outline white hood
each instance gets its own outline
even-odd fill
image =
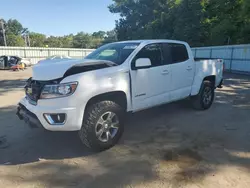
[[[33,66],[33,70],[32,79],[36,80],[40,80],[40,81],[44,80],[44,81],[57,79],[58,78],[62,78],[67,70],[75,65],[79,64],[83,64],[90,65],[93,63],[93,64],[99,61],[100,60],[81,59],[68,59],[66,60],[65,59],[56,61],[55,60],[49,61],[45,61],[37,64]],[[102,61],[105,62],[109,62],[107,61]]]

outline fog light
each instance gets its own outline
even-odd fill
[[[66,115],[65,113],[62,113],[58,114],[44,114],[44,117],[49,124],[52,125],[63,125],[65,123],[66,119]]]

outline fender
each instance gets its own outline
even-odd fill
[[[76,81],[79,83],[77,89],[74,94],[77,99],[78,99],[78,103],[86,104],[90,99],[96,96],[107,93],[112,92],[121,92],[125,93],[126,97],[127,105],[127,111],[131,111],[131,105],[130,82],[129,71],[119,66],[114,66],[109,68],[101,69],[95,71],[91,71],[82,73],[70,75],[64,78],[61,82],[61,83],[65,83],[69,82]],[[79,105],[81,104],[76,104]]]
[[[193,83],[191,90],[191,96],[197,95],[199,93],[202,83],[205,78],[209,76],[213,76],[217,77],[217,73],[215,69],[215,61],[211,60],[207,60],[203,61],[199,61],[195,62],[196,64],[196,69],[195,74],[196,72]]]

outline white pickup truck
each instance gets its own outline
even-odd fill
[[[193,105],[196,109],[204,110],[209,108],[212,104],[214,99],[214,91],[217,87],[221,87],[223,79],[223,61],[219,59],[195,61],[191,50],[188,44],[184,42],[171,40],[144,40],[140,41],[128,41],[112,43],[102,46],[90,54],[85,59],[79,60],[74,60],[46,62],[33,66],[33,77],[28,80],[25,88],[26,96],[19,101],[17,114],[19,118],[26,121],[30,126],[35,127],[40,126],[51,131],[79,131],[79,136],[82,142],[88,147],[93,150],[104,150],[109,148],[116,144],[123,133],[125,112],[134,112],[160,105],[183,99],[190,98]]]

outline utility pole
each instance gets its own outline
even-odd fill
[[[0,20],[1,24],[2,32],[3,33],[4,45],[7,46],[6,38],[5,34],[5,30],[3,20]]]
[[[230,40],[231,40],[230,36],[228,36],[227,43],[228,46],[230,44]]]
[[[27,34],[23,35],[23,37],[25,41],[25,46],[27,47],[28,46],[27,43],[27,35],[25,35]]]
[[[28,45],[30,48],[30,40],[29,33],[27,34],[28,40]]]

